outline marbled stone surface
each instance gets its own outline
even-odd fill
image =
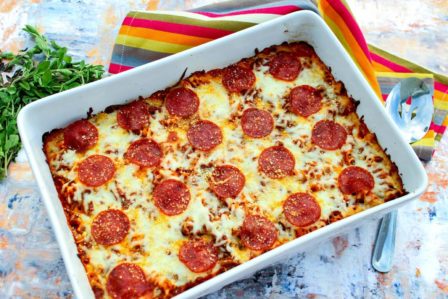
[[[261,271],[255,275],[226,287],[207,298],[432,298],[448,298],[448,136],[445,135],[433,159],[426,167],[430,180],[430,184],[425,194],[419,199],[399,210],[395,263],[391,273],[381,274],[374,271],[370,265],[371,253],[378,222],[371,222],[305,251],[288,260]],[[53,233],[24,153],[22,152],[15,163],[10,166],[8,178],[0,184],[0,298],[70,298],[74,297]],[[122,19],[130,9],[184,9],[215,2],[209,0],[169,1],[117,0],[0,0],[0,49],[15,51],[25,46],[27,42],[20,30],[25,24],[34,24],[49,37],[68,47],[72,55],[96,63],[107,64],[112,50],[113,41]],[[347,0],[369,42],[442,73],[448,73],[448,0],[399,0],[395,1],[377,0]]]

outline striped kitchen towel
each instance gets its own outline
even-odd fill
[[[338,38],[379,97],[385,99],[390,91],[391,83],[415,73],[434,82],[434,96],[435,112],[430,129],[423,139],[412,144],[418,155],[422,160],[430,160],[437,144],[442,137],[448,122],[448,77],[436,74],[415,64],[388,53],[367,43],[348,6],[344,0],[300,0],[266,1],[245,0],[224,2],[202,7],[188,11],[135,11],[128,13],[123,22],[116,40],[109,69],[109,73],[118,73],[216,39],[257,24],[299,10],[311,10],[320,15]]]

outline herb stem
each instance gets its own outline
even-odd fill
[[[35,45],[28,49],[22,50],[15,54],[7,52],[0,52],[0,162],[0,182],[7,174],[7,169],[9,164],[16,156],[21,147],[21,144],[16,123],[17,116],[21,108],[31,102],[58,92],[72,88],[100,79],[104,73],[104,68],[100,65],[91,65],[82,61],[72,62],[72,57],[67,54],[67,48],[61,46],[42,35],[32,26],[26,25],[24,29],[35,41]]]

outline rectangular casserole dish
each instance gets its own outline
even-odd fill
[[[71,232],[69,228],[42,149],[42,135],[54,128],[63,127],[77,119],[83,118],[91,106],[94,113],[104,110],[107,106],[123,103],[141,96],[145,96],[176,83],[183,72],[187,68],[187,75],[200,70],[208,70],[222,67],[248,56],[252,56],[255,48],[260,49],[287,41],[305,41],[313,46],[324,63],[331,68],[335,79],[343,82],[349,94],[356,100],[360,101],[357,111],[358,115],[363,116],[366,124],[376,135],[381,146],[385,148],[399,169],[407,195],[349,217],[294,240],[217,276],[180,294],[175,298],[195,298],[220,289],[225,285],[249,275],[254,272],[328,237],[339,234],[344,229],[353,228],[368,218],[377,217],[418,197],[426,189],[427,179],[425,171],[412,149],[401,136],[397,128],[386,114],[378,98],[337,39],[317,14],[307,11],[300,11],[253,27],[209,43],[111,77],[49,97],[28,105],[19,113],[18,122],[21,137],[45,204],[70,278],[77,298],[94,298],[82,264],[77,255],[77,249]]]

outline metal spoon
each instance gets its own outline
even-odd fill
[[[431,91],[427,85],[421,79],[415,78],[407,78],[396,84],[388,96],[386,103],[386,110],[402,132],[406,140],[410,143],[417,141],[424,137],[428,130],[433,116],[434,110]],[[397,210],[394,210],[382,218],[375,243],[372,259],[372,265],[377,271],[385,273],[391,271],[395,245],[395,240],[397,221]],[[410,104],[408,99],[411,100]]]

